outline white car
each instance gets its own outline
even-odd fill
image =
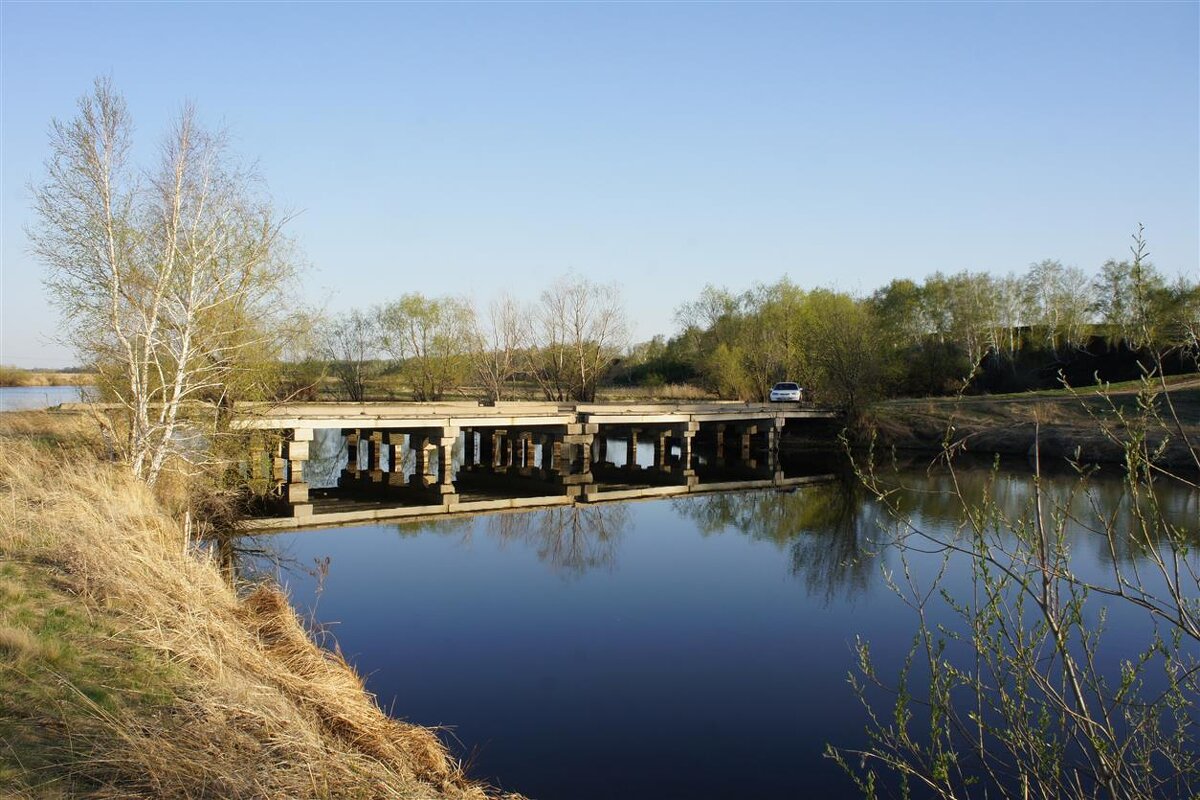
[[[769,394],[769,398],[770,402],[800,402],[803,398],[803,390],[798,384],[790,382],[782,382],[774,385]]]

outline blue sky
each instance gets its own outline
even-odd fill
[[[290,228],[311,264],[302,289],[308,301],[334,311],[415,292],[465,294],[481,302],[503,288],[532,300],[544,285],[570,269],[622,285],[638,339],[674,331],[673,310],[708,282],[739,289],[786,275],[802,286],[868,292],[893,277],[969,269],[1006,272],[1049,257],[1093,271],[1108,257],[1124,257],[1135,224],[1145,222],[1155,263],[1171,275],[1200,269],[1200,4],[541,4],[5,4],[0,5],[3,282],[0,362],[52,366],[73,363],[41,288],[42,267],[27,253],[28,184],[40,178],[51,117],[67,118],[96,75],[110,74],[134,112],[140,153],[152,158],[160,131],[186,98],[196,101],[205,121],[230,128],[238,154],[257,160],[279,207],[300,212]]]

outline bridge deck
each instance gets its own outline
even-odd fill
[[[273,405],[261,404],[237,404],[236,409],[241,413],[234,426],[249,429],[336,428],[510,427],[563,426],[584,423],[612,425],[698,423],[766,419],[835,419],[838,415],[831,410],[800,404],[751,404],[738,402],[628,404],[569,404],[526,402],[501,402],[489,407],[470,402],[408,403],[353,403],[334,402]]]

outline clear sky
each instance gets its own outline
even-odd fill
[[[868,292],[893,277],[972,268],[1006,273],[1047,257],[1094,271],[1107,257],[1124,257],[1135,224],[1145,222],[1155,264],[1170,274],[1200,269],[1200,17],[1198,4],[617,4],[27,4],[0,3],[2,62],[2,362],[26,366],[71,364],[70,352],[53,342],[58,325],[42,294],[42,268],[28,253],[29,183],[40,178],[51,117],[68,118],[96,75],[110,74],[135,115],[140,153],[152,158],[160,130],[185,99],[195,100],[205,121],[231,129],[238,153],[257,160],[279,206],[301,212],[290,227],[311,264],[303,289],[308,300],[334,311],[414,292],[466,294],[481,302],[503,287],[532,300],[543,285],[570,269],[622,285],[638,338],[674,331],[673,310],[708,281],[738,289],[786,275],[799,284]]]

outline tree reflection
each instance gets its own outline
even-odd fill
[[[990,465],[981,461],[966,464],[956,463],[953,474],[941,463],[922,470],[901,466],[876,473],[879,483],[894,490],[891,499],[899,510],[921,528],[951,539],[964,523],[964,507],[993,508],[1005,521],[1009,537],[1030,524],[1036,513],[1037,493],[1040,487],[1043,505],[1065,516],[1063,530],[1069,546],[1091,549],[1100,562],[1131,565],[1149,555],[1148,548],[1167,545],[1160,537],[1141,538],[1127,535],[1140,515],[1160,519],[1164,525],[1194,542],[1200,539],[1200,490],[1175,483],[1161,482],[1141,489],[1135,498],[1115,467],[1078,471],[1065,466],[1052,470],[1045,468],[1037,481],[1023,462]]]
[[[838,595],[848,596],[862,592],[869,583],[876,554],[870,538],[874,528],[875,506],[866,502],[858,483],[847,480],[837,480],[784,492],[769,490],[717,494],[675,499],[672,506],[680,515],[694,523],[702,534],[711,535],[733,528],[753,539],[772,542],[788,554],[790,572],[802,581],[811,594],[822,594],[828,602]]]
[[[422,518],[395,523],[391,526],[401,538],[411,538],[427,533],[438,535],[446,535],[461,533],[468,538],[473,528],[473,517],[466,515],[461,516],[443,516],[428,518]]]
[[[577,576],[601,567],[611,570],[615,566],[617,549],[629,525],[629,510],[627,504],[558,506],[534,511],[493,515],[487,518],[487,531],[502,543],[519,542],[535,549],[539,559],[558,572]]]

